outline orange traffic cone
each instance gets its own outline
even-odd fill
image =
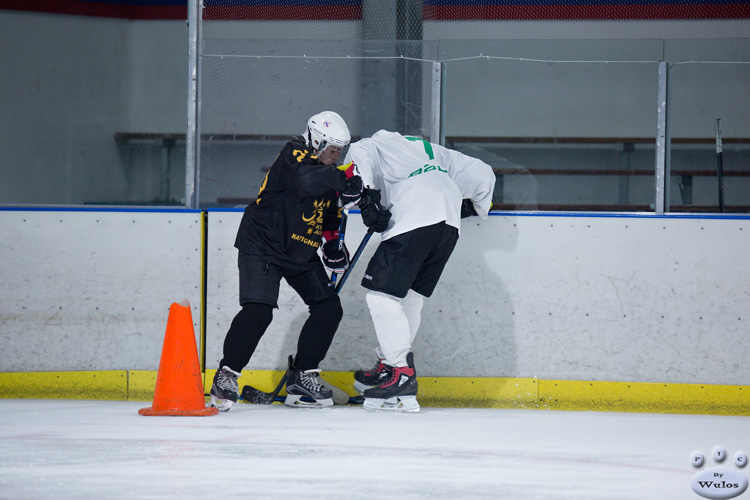
[[[171,304],[156,384],[153,405],[139,410],[139,415],[152,416],[201,416],[216,415],[219,409],[212,407],[206,407],[190,306],[187,299],[180,303]]]

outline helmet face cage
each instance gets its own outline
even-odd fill
[[[306,132],[304,135],[306,145],[316,150],[319,157],[328,147],[333,147],[339,151],[339,158],[343,158],[351,137],[347,126],[343,119],[337,114],[329,111],[316,114],[308,120]]]
[[[315,155],[320,163],[328,165],[340,166],[348,151],[349,146],[348,145],[343,148],[330,143],[329,143],[322,149],[315,153]]]

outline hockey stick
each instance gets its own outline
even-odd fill
[[[275,389],[271,392],[267,392],[261,391],[249,385],[243,387],[241,395],[242,399],[249,403],[267,405],[271,404],[278,401],[283,402],[286,398],[278,395],[286,382],[293,358],[290,354],[288,361],[288,369],[283,375]],[[333,398],[334,404],[338,405],[345,404],[362,404],[363,400],[360,396],[351,397],[342,390],[328,382],[326,385],[334,391]]]
[[[285,384],[287,379],[288,373],[291,368],[293,360],[291,354],[288,359],[288,369],[283,375],[275,389],[271,392],[264,392],[246,384],[242,390],[242,399],[251,403],[268,405],[272,404]]]
[[[351,272],[362,253],[374,231],[369,227],[368,230],[352,258],[351,258],[349,266],[336,287],[336,293],[338,294],[351,273]]]
[[[293,358],[290,354],[288,361],[288,368],[282,377],[274,391],[270,392],[261,391],[249,385],[245,385],[242,390],[242,398],[246,401],[257,404],[261,404],[268,405],[273,403],[286,382],[289,370],[291,369]],[[363,251],[374,231],[369,228],[366,234],[356,251],[350,262],[349,266],[339,282],[335,289],[337,296],[350,274],[350,273]],[[342,224],[346,223],[342,218]],[[340,232],[340,242],[342,240]]]
[[[723,163],[723,154],[721,130],[721,120],[717,118],[715,122],[716,144],[717,170],[719,195],[719,209],[720,213],[725,213],[724,194],[724,186]]]
[[[346,227],[348,219],[348,213],[346,209],[342,209],[341,219],[340,223],[337,249],[340,251],[344,251],[344,242]],[[338,275],[334,271],[331,274],[331,283],[335,286]]]

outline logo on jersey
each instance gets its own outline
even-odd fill
[[[302,215],[302,220],[309,226],[307,230],[307,235],[322,235],[322,226],[324,214],[330,205],[330,200],[325,201],[323,200],[315,200],[313,203],[313,211],[310,216]]]
[[[305,236],[299,235],[295,233],[292,234],[292,239],[299,241],[316,248],[320,246],[319,238],[322,234],[322,228],[325,211],[330,207],[330,200],[313,200],[313,212],[308,216],[303,213],[302,218],[303,222],[308,226]]]
[[[413,177],[418,175],[432,171],[437,171],[442,172],[447,174],[448,172],[439,165],[426,164],[422,167],[421,167],[410,174],[409,177]]]

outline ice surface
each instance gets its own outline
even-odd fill
[[[241,404],[229,412],[211,417],[148,417],[137,415],[146,402],[43,400],[0,400],[0,500],[140,499],[271,499],[275,498],[344,499],[700,499],[690,488],[690,480],[697,471],[690,464],[691,453],[700,449],[711,467],[711,450],[718,445],[725,447],[730,458],[738,451],[750,452],[750,418],[740,417],[525,410],[424,408],[417,414],[372,413],[355,406],[309,409]]]

